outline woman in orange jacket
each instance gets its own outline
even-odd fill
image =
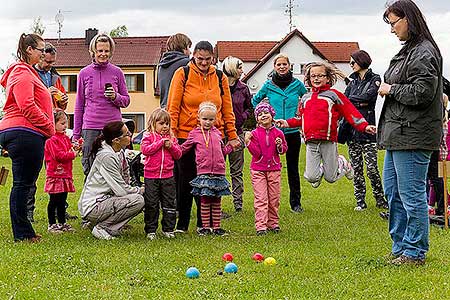
[[[223,137],[228,137],[230,143],[234,148],[240,145],[235,127],[235,118],[232,107],[232,101],[227,77],[212,65],[213,57],[213,47],[208,41],[201,41],[195,45],[192,61],[185,67],[180,67],[175,73],[171,83],[168,99],[168,111],[171,117],[171,127],[180,144],[186,141],[189,132],[198,125],[198,107],[201,102],[210,101],[217,106],[217,116],[215,125],[222,133]],[[182,233],[188,230],[193,197],[190,192],[191,188],[189,182],[196,177],[195,153],[192,149],[176,162],[175,175],[177,183],[177,208],[179,216],[175,233]],[[202,229],[199,208],[197,204],[197,227]]]

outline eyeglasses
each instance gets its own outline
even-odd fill
[[[309,76],[311,77],[309,78],[316,79],[314,78],[322,79],[326,77],[328,75],[324,74],[314,74]]]
[[[42,53],[44,53],[45,49],[46,48],[41,48],[33,47],[32,45],[32,48],[41,52]]]
[[[126,137],[132,137],[132,133],[129,131],[123,135],[119,136],[118,138],[120,139]]]
[[[397,23],[404,18],[400,18],[395,21],[393,22],[388,22],[388,23],[391,27],[392,29],[396,24]]]
[[[350,66],[354,66],[356,62],[355,61],[351,61],[349,62]]]

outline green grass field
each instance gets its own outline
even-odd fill
[[[289,209],[286,174],[284,169],[280,215],[281,234],[259,237],[255,235],[251,189],[247,156],[245,176],[244,212],[222,222],[223,227],[231,233],[225,237],[199,237],[194,233],[195,225],[193,216],[189,234],[170,240],[159,238],[153,241],[146,240],[143,230],[143,214],[131,221],[132,228],[121,237],[112,241],[102,241],[94,239],[90,232],[80,228],[79,221],[72,221],[77,233],[51,236],[46,232],[47,226],[46,208],[48,197],[43,191],[45,172],[41,172],[38,184],[36,220],[34,226],[37,232],[43,234],[43,241],[37,244],[13,243],[9,214],[9,195],[12,178],[10,173],[7,185],[0,187],[0,299],[261,299],[450,299],[449,275],[450,233],[435,227],[431,227],[430,250],[425,267],[399,266],[388,265],[383,257],[390,252],[391,244],[387,229],[387,222],[379,217],[371,193],[366,200],[370,208],[363,212],[354,212],[353,184],[345,178],[334,184],[322,183],[319,189],[313,189],[302,177],[302,202],[305,212],[301,214],[291,213]],[[79,159],[74,164],[77,192],[69,196],[69,213],[77,214],[77,199],[82,187],[83,178]],[[216,275],[225,266],[220,257],[226,252],[232,252],[239,269],[237,274]],[[277,259],[277,266],[267,266],[253,262],[251,257],[255,251]],[[187,279],[184,274],[189,266],[195,266],[202,272],[199,279]],[[222,204],[227,212],[233,212],[231,197],[224,197]],[[10,166],[10,159],[0,158],[0,165]],[[300,171],[304,170],[304,147]],[[340,150],[346,154],[345,147]]]

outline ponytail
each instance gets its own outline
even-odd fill
[[[20,36],[18,45],[17,54],[18,59],[24,62],[29,63],[29,56],[27,52],[26,52],[28,47],[30,46],[34,48],[37,48],[40,41],[44,41],[42,37],[36,34],[26,34],[24,33]]]
[[[95,140],[92,145],[91,151],[89,155],[94,159],[98,152],[102,147],[102,142],[105,141],[108,145],[112,145],[112,140],[121,136],[122,136],[122,129],[125,124],[121,121],[114,121],[108,123],[103,127],[102,131],[98,137]]]

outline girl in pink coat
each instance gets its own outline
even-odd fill
[[[245,136],[246,145],[252,156],[251,166],[250,164],[251,177],[254,194],[255,223],[257,235],[265,235],[268,230],[278,233],[280,232],[278,211],[280,202],[281,170],[280,154],[286,153],[287,149],[287,144],[283,132],[273,126],[273,118],[275,114],[275,110],[268,103],[262,102],[256,106],[254,112],[258,125],[256,129],[251,132],[247,132]]]
[[[66,223],[66,203],[68,192],[75,192],[72,170],[73,161],[80,150],[81,146],[73,146],[69,137],[64,133],[68,126],[68,120],[67,116],[63,110],[57,110],[54,114],[56,134],[46,141],[45,146],[44,155],[46,166],[46,180],[44,189],[50,196],[50,200],[47,208],[49,224],[48,229],[48,233],[60,233],[74,230],[70,225]],[[58,220],[58,225],[56,222],[56,216]]]
[[[156,238],[156,232],[158,225],[160,206],[163,216],[161,221],[163,235],[167,238],[175,238],[174,230],[176,219],[176,186],[173,172],[174,164],[174,160],[178,160],[182,154],[181,149],[171,131],[170,124],[170,115],[164,109],[158,108],[150,115],[148,123],[148,132],[144,134],[141,144],[141,152],[145,156],[144,169],[144,174],[145,190],[144,195],[145,205],[144,214],[145,230],[148,239],[152,240]]]
[[[214,125],[217,113],[217,108],[214,103],[208,101],[200,103],[198,111],[199,126],[190,132],[186,141],[181,145],[183,154],[187,152],[193,147],[195,147],[195,151],[197,170],[197,177],[193,179],[190,183],[193,187],[192,194],[200,197],[200,206],[202,227],[197,230],[199,235],[213,234],[221,236],[227,233],[221,227],[220,223],[221,207],[221,196],[227,195],[231,195],[229,183],[225,177],[225,160],[224,156],[232,152],[233,148],[228,144],[225,146],[223,142],[221,133]]]

